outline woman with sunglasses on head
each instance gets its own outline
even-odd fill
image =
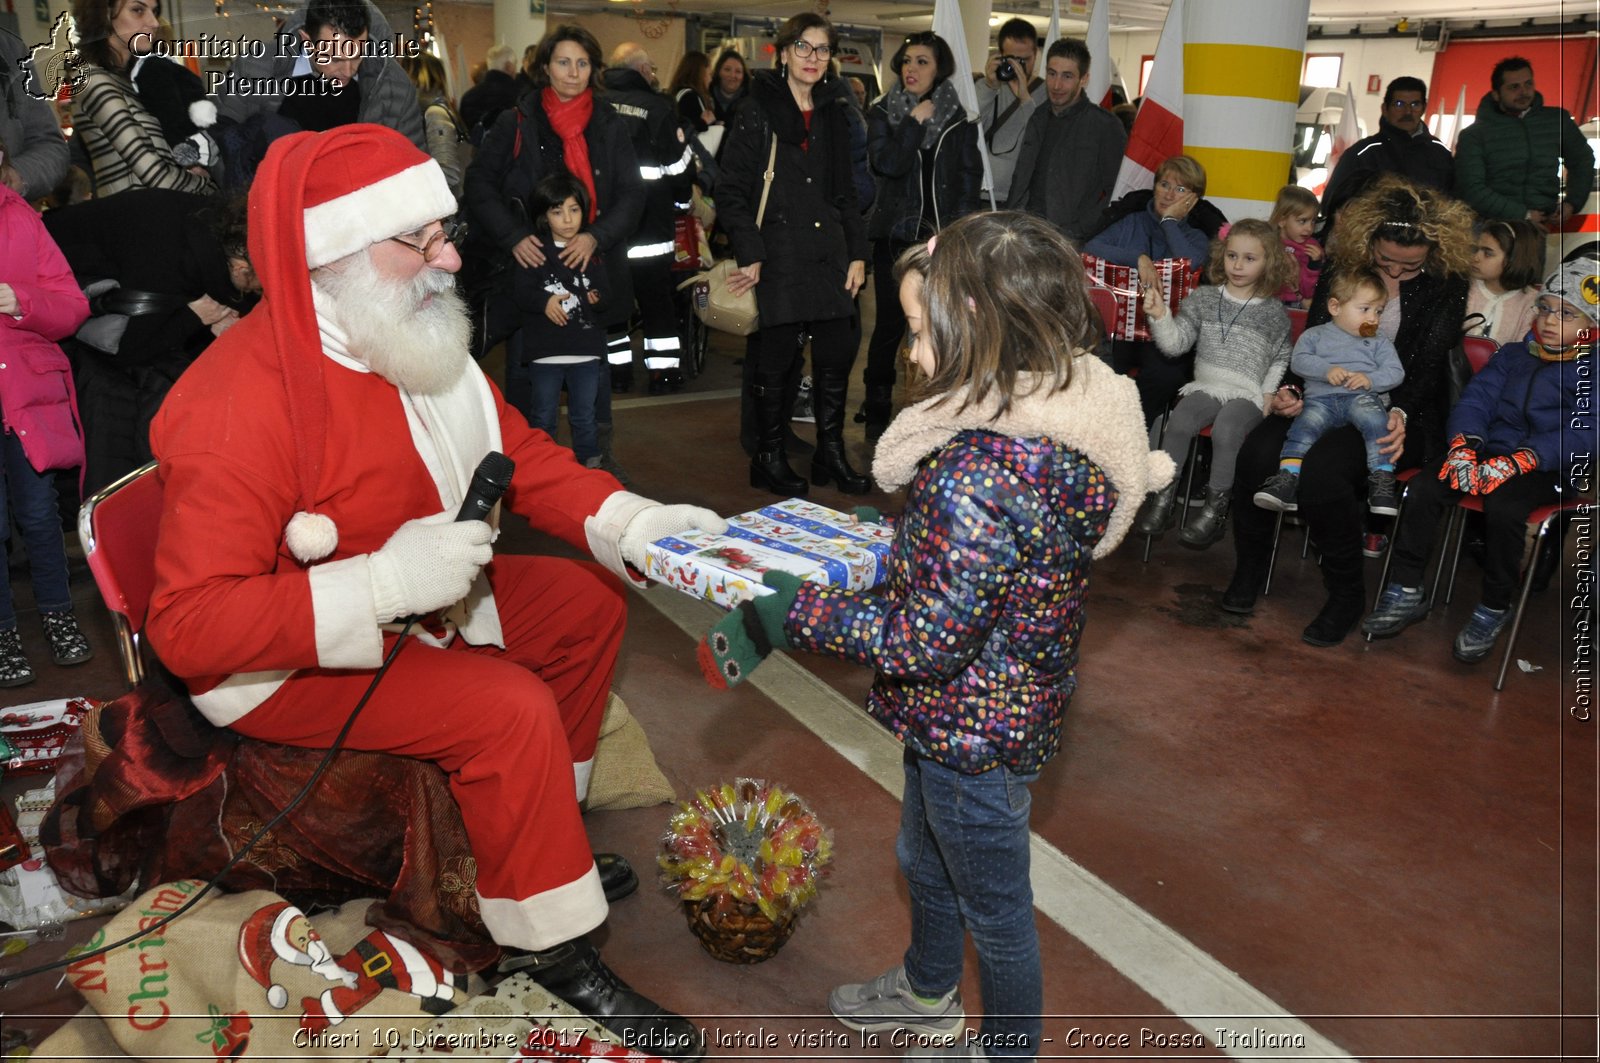
[[[1384,175],[1344,206],[1336,223],[1330,267],[1322,272],[1307,319],[1311,327],[1330,321],[1328,302],[1331,280],[1341,274],[1370,268],[1384,280],[1387,299],[1377,329],[1393,342],[1405,372],[1404,380],[1390,392],[1388,434],[1378,441],[1383,455],[1399,469],[1416,468],[1444,453],[1449,394],[1448,354],[1461,337],[1473,243],[1473,213],[1464,203],[1395,175]],[[1327,601],[1301,637],[1312,646],[1332,646],[1343,640],[1363,614],[1366,604],[1362,550],[1368,471],[1362,435],[1351,426],[1329,431],[1304,455],[1295,505],[1319,551]],[[1220,603],[1225,611],[1248,615],[1267,575],[1277,514],[1256,505],[1249,493],[1241,492],[1232,505],[1237,567]],[[1289,425],[1302,409],[1300,381],[1292,374],[1270,402],[1270,415],[1245,440],[1236,465],[1236,483],[1262,483],[1275,471]]]
[[[854,297],[864,283],[868,244],[851,168],[849,108],[853,106],[851,91],[842,78],[829,76],[829,63],[837,48],[837,36],[826,18],[809,12],[788,19],[775,38],[778,68],[753,73],[748,97],[737,110],[724,147],[718,193],[719,219],[729,238],[739,268],[728,284],[734,294],[754,289],[761,327],[750,351],[754,358],[749,384],[756,424],[756,446],[750,472],[751,485],[785,496],[805,495],[808,482],[789,467],[785,453],[786,391],[809,336],[814,370],[817,441],[811,476],[819,485],[834,481],[845,494],[865,494],[871,483],[848,464],[842,439],[846,385],[861,337]]]
[[[867,231],[872,243],[876,293],[876,322],[869,342],[865,374],[866,400],[861,411],[868,440],[875,440],[889,424],[895,380],[895,357],[906,329],[893,268],[903,251],[956,220],[981,208],[982,163],[978,148],[978,124],[967,116],[951,78],[956,65],[949,45],[934,32],[922,32],[906,37],[889,64],[901,82],[871,105],[867,113],[869,162],[879,184]]]

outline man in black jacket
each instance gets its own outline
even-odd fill
[[[482,80],[461,97],[460,117],[476,144],[501,111],[515,104],[520,87],[516,79],[517,61],[515,50],[507,45],[501,44],[489,49],[486,55],[487,69]]]
[[[1343,152],[1327,184],[1322,201],[1323,213],[1329,230],[1339,208],[1350,199],[1359,194],[1377,174],[1387,172],[1399,173],[1420,184],[1437,188],[1448,193],[1453,191],[1455,180],[1454,160],[1447,148],[1429,132],[1423,120],[1427,100],[1425,83],[1414,77],[1399,77],[1389,81],[1383,100],[1378,132],[1352,145]]]
[[[691,192],[693,155],[672,101],[654,88],[655,69],[647,52],[637,43],[623,43],[612,54],[602,80],[608,92],[601,98],[623,119],[630,136],[646,192],[644,215],[628,244],[627,257],[642,326],[645,358],[651,395],[680,390],[684,383],[680,367],[681,333],[671,271],[674,248],[674,218],[688,207]],[[632,349],[611,349],[613,390],[630,391],[632,384]]]

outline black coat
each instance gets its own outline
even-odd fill
[[[520,87],[515,78],[502,70],[489,70],[479,84],[468,90],[461,98],[460,115],[462,123],[472,132],[480,123],[483,128],[479,133],[486,132],[502,111],[515,106]]]
[[[691,196],[693,155],[672,100],[651,88],[643,76],[635,70],[625,67],[606,70],[601,77],[607,91],[596,99],[609,105],[621,118],[630,135],[645,193],[645,208],[630,246],[670,244],[674,236],[674,220],[682,203],[685,209]]]
[[[868,111],[868,155],[873,173],[877,176],[877,196],[868,224],[868,236],[874,240],[888,238],[909,243],[936,232],[962,216],[981,209],[982,163],[978,148],[978,124],[959,111],[946,123],[931,153],[933,203],[931,209],[924,209],[924,168],[930,161],[920,149],[926,126],[907,117],[897,125],[891,125],[884,98],[879,100]]]
[[[868,259],[868,243],[857,200],[851,166],[847,107],[854,106],[849,88],[838,77],[820,82],[813,90],[814,110],[808,135],[804,119],[782,75],[764,70],[752,74],[750,93],[737,109],[721,156],[722,175],[717,188],[720,226],[726,231],[739,265],[762,262],[761,280],[755,289],[763,326],[844,318],[855,314],[854,302],[844,286],[849,263]],[[773,182],[762,226],[755,225],[773,136],[778,143]]]
[[[1409,135],[1380,117],[1379,132],[1359,141],[1343,152],[1328,181],[1322,201],[1322,212],[1331,229],[1332,220],[1339,207],[1362,192],[1372,179],[1383,173],[1398,173],[1421,185],[1432,187],[1453,194],[1455,179],[1454,157],[1443,144],[1424,129],[1416,136]]]

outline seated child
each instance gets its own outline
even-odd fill
[[[1591,450],[1596,424],[1592,409],[1577,407],[1580,383],[1586,390],[1592,377],[1592,337],[1600,311],[1600,260],[1581,259],[1565,264],[1547,279],[1536,309],[1534,332],[1527,341],[1506,344],[1469,383],[1447,422],[1451,439],[1447,455],[1411,480],[1404,514],[1395,529],[1390,577],[1373,612],[1361,624],[1365,634],[1377,638],[1394,636],[1429,613],[1420,578],[1440,519],[1463,493],[1482,497],[1486,541],[1482,599],[1452,644],[1455,658],[1470,663],[1486,658],[1512,614],[1510,607],[1525,547],[1527,517],[1534,509],[1558,500],[1565,486],[1582,487],[1588,472],[1575,468],[1575,460]]]
[[[1320,207],[1317,198],[1310,190],[1298,185],[1287,185],[1281,189],[1269,220],[1280,231],[1283,247],[1296,264],[1295,279],[1278,292],[1278,298],[1288,306],[1298,308],[1309,307],[1326,252],[1313,235]]]
[[[1266,221],[1246,218],[1230,227],[1213,249],[1207,278],[1213,283],[1197,289],[1183,300],[1176,315],[1167,313],[1166,298],[1153,268],[1144,270],[1144,304],[1153,339],[1165,357],[1175,359],[1194,349],[1194,380],[1180,390],[1181,398],[1169,417],[1162,447],[1175,463],[1184,462],[1193,439],[1207,426],[1211,427],[1212,459],[1203,509],[1178,533],[1182,545],[1202,550],[1223,538],[1232,497],[1236,457],[1246,436],[1262,421],[1267,404],[1289,365],[1290,321],[1276,294],[1291,274],[1292,262],[1278,251],[1276,233]],[[1172,524],[1178,484],[1176,479],[1167,488],[1149,495],[1138,512],[1134,528],[1144,535],[1159,536]]]
[[[1297,509],[1296,497],[1301,463],[1306,453],[1326,432],[1349,423],[1359,430],[1365,443],[1368,466],[1368,507],[1371,512],[1391,516],[1397,512],[1398,497],[1392,462],[1381,454],[1378,441],[1389,433],[1387,401],[1381,396],[1401,383],[1405,375],[1392,341],[1378,333],[1378,322],[1388,298],[1382,278],[1368,268],[1334,277],[1330,283],[1328,305],[1331,321],[1304,331],[1291,356],[1291,369],[1305,380],[1304,408],[1291,426],[1280,456],[1280,468],[1253,496],[1257,506],[1282,512]]]
[[[534,189],[534,222],[548,250],[541,266],[517,269],[513,288],[524,331],[520,352],[527,365],[532,387],[531,407],[525,411],[530,425],[555,436],[561,392],[565,387],[574,456],[583,464],[599,468],[601,456],[595,410],[605,364],[606,330],[599,310],[606,279],[600,257],[591,258],[587,266],[577,270],[564,262],[559,251],[583,230],[588,213],[588,189],[563,169],[544,177]]]
[[[1543,263],[1545,244],[1543,234],[1528,221],[1519,219],[1483,222],[1476,235],[1464,330],[1466,335],[1488,337],[1501,344],[1524,340],[1534,325],[1534,305],[1540,293],[1538,282]]]

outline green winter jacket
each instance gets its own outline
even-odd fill
[[[1503,112],[1489,93],[1480,102],[1475,123],[1461,132],[1456,149],[1456,193],[1481,215],[1491,219],[1523,219],[1529,210],[1549,211],[1557,208],[1562,198],[1558,162],[1564,162],[1567,169],[1566,198],[1576,212],[1582,210],[1594,184],[1595,156],[1570,114],[1562,108],[1544,106],[1542,94],[1535,93],[1532,107],[1521,119]]]

